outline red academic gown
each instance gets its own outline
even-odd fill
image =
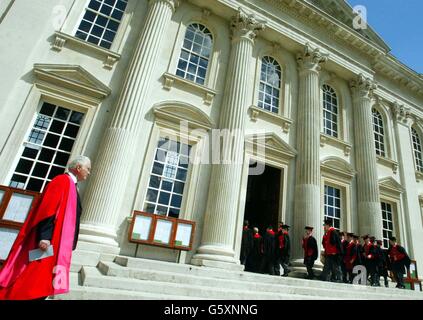
[[[69,175],[63,174],[56,177],[49,183],[36,207],[30,212],[13,245],[6,261],[0,272],[0,299],[15,300],[22,300],[35,299],[52,295],[65,293],[69,291],[69,275],[74,237],[76,216],[76,188],[72,179]],[[38,248],[36,236],[37,232],[37,226],[42,220],[55,216],[55,225],[51,241],[53,247],[54,255],[40,260],[29,262],[29,251]]]

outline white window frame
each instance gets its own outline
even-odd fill
[[[411,135],[413,150],[414,157],[415,163],[415,167],[417,171],[423,173],[423,152],[419,131],[413,127],[411,127]]]
[[[186,27],[181,48],[180,46],[179,56],[175,71],[175,75],[187,80],[187,81],[191,81],[199,85],[205,86],[206,85],[212,57],[213,54],[214,40],[213,34],[206,25],[196,22],[192,22]],[[196,26],[196,24],[199,28],[194,30],[194,38],[190,39],[187,39],[187,35],[190,28],[192,26]],[[203,37],[201,46],[195,42],[195,38],[198,33]],[[211,40],[211,44],[209,48],[204,46],[205,40],[209,34]],[[200,67],[206,70],[203,78],[199,76],[199,71]],[[209,56],[202,55],[203,48],[209,49]],[[190,64],[195,67],[195,74],[191,72],[188,72]],[[205,68],[201,66],[200,61],[202,59],[208,62]],[[195,57],[199,60],[196,64],[191,61],[191,57]],[[182,69],[178,66],[180,66],[181,62],[186,62],[186,65],[184,69]],[[200,52],[193,50],[195,44],[200,47]],[[186,42],[191,42],[191,48],[184,47]],[[182,56],[184,53],[188,55],[188,59],[184,59]],[[203,79],[203,83],[196,81],[199,79]],[[189,78],[188,75],[192,75],[193,79]],[[179,73],[185,73],[182,75]]]
[[[19,188],[26,190],[30,179],[32,178],[43,181],[41,189],[39,190],[28,189],[33,191],[42,192],[47,183],[52,180],[48,177],[53,167],[62,168],[64,173],[67,165],[58,165],[53,163],[57,152],[60,152],[69,154],[69,160],[73,152],[85,118],[86,114],[80,111],[57,104],[51,104],[55,106],[54,113],[60,108],[62,108],[70,111],[67,121],[62,120],[50,117],[51,121],[49,123],[48,128],[44,129],[35,128],[35,125],[40,114],[39,113],[44,104],[45,103],[50,103],[45,101],[40,101],[37,110],[34,115],[26,135],[19,149],[17,160],[14,161],[15,165],[12,169],[12,171],[8,180],[8,184],[12,187]],[[65,128],[63,128],[61,134],[50,132],[55,136],[59,136],[59,141],[55,148],[49,147],[44,145],[46,134],[43,138],[41,144],[30,142],[29,137],[33,130],[43,131],[48,133],[54,120],[55,121],[64,122],[66,127],[70,122],[70,116],[72,112],[76,112],[83,113],[84,117],[80,125],[72,124],[78,127],[78,134],[73,138],[64,135]],[[50,163],[38,159],[39,155],[34,159],[27,159],[33,162],[30,172],[27,174],[16,172],[16,168],[19,162],[28,158],[23,156],[23,150],[29,145],[36,146],[40,149],[45,148],[54,151],[54,155]],[[36,164],[41,164],[48,165],[49,167],[47,174],[44,178],[32,175]],[[64,138],[73,140],[72,151],[59,150],[60,141]],[[11,178],[16,174],[28,178],[23,186],[12,184]]]
[[[124,20],[125,16],[125,12],[128,8],[129,0],[120,0],[122,1],[126,1],[126,6],[123,12],[121,20],[119,21],[115,18],[112,17],[112,13],[113,13],[116,7],[117,1],[115,3],[112,8],[110,15],[106,15],[100,12],[93,9],[89,8],[89,4],[93,1],[101,2],[100,9],[101,9],[103,5],[109,5],[104,2],[107,0],[88,0],[84,8],[72,34],[75,37],[90,44],[98,46],[105,49],[110,50],[113,48],[113,44],[117,38],[121,25]],[[118,24],[117,30],[111,30],[115,32],[112,42],[104,39],[104,35],[108,29],[104,25],[103,31],[98,43],[94,43],[87,40],[89,36],[94,36],[92,37],[99,38],[91,33],[96,24],[94,23],[97,19],[98,16],[102,16],[108,20],[111,20]],[[87,38],[85,40],[80,38],[76,35],[79,30],[80,26],[84,19],[84,17],[87,11],[91,12],[96,16],[94,21],[90,22],[86,20],[84,20],[91,24],[89,32],[83,32],[87,34]],[[103,40],[111,44],[109,48],[100,45]]]
[[[338,229],[333,222],[333,227],[336,229],[341,231],[343,228],[343,197],[342,188],[331,184],[325,183],[324,186],[323,195],[324,199],[323,204],[323,211],[324,219],[328,218],[332,218],[335,223],[337,219],[339,223],[339,227]],[[327,205],[326,199],[330,198],[326,194],[326,187],[331,188],[337,190],[339,190],[339,206],[335,206],[335,204],[331,206],[328,203]],[[326,208],[328,207],[332,207],[334,210],[334,214],[336,210],[339,210],[339,217],[327,215],[326,212]],[[335,200],[336,200],[335,196],[329,196]]]
[[[188,165],[186,168],[176,164],[177,169],[173,163],[169,163],[169,154],[177,154],[177,161],[183,160],[189,160],[183,154],[190,150],[183,149],[178,152],[172,148],[165,151],[166,155],[166,159],[161,159],[164,155],[164,149],[158,146],[159,142],[169,137],[164,136],[160,136],[156,142],[155,155],[152,161],[149,178],[148,179],[148,186],[146,187],[144,199],[142,205],[142,211],[167,216],[169,216],[170,210],[174,209],[178,211],[178,215],[177,218],[180,218],[181,210],[187,183],[189,169],[189,163],[184,163]],[[163,183],[172,183],[172,190],[175,183],[183,183],[183,193],[175,193],[174,190],[169,191],[162,189]],[[172,142],[164,142],[161,146],[165,145],[171,147],[173,143],[180,143],[180,149],[183,144],[189,146],[192,152],[192,146],[182,141],[176,137],[176,139],[167,139]],[[161,193],[165,194],[169,194],[169,200],[167,205],[158,203]],[[177,170],[186,170],[185,180],[177,179]],[[161,175],[154,173],[154,167],[156,163],[163,166]],[[170,205],[172,204],[173,197],[181,197],[181,201],[179,207]],[[150,192],[156,193],[156,198],[154,202],[147,199]],[[151,181],[154,176],[159,181],[159,185],[156,187],[151,185]],[[160,207],[166,208],[166,214],[162,214],[156,210]],[[149,204],[154,206],[154,212],[147,211],[146,208]],[[171,173],[172,177],[166,176],[166,172]],[[166,171],[166,168],[171,169]]]
[[[388,249],[389,245],[389,237],[394,235],[395,233],[394,216],[394,204],[388,201],[381,199],[382,224],[382,235],[383,247]],[[389,212],[391,215],[391,220],[387,215]],[[386,238],[385,235],[385,231],[389,233]],[[390,230],[389,227],[389,223],[390,223],[392,227]],[[388,206],[389,206],[391,210],[387,210]],[[385,206],[385,211],[384,208],[384,204]],[[388,227],[385,227],[386,224]]]
[[[339,98],[334,88],[327,84],[322,84],[322,102],[323,108],[322,106],[323,114],[322,118],[323,120],[323,133],[338,139],[340,138],[340,133],[339,116],[340,118]],[[329,113],[332,117],[336,117],[334,122],[333,119],[326,118],[326,113]],[[331,127],[329,129],[326,125],[326,121],[328,121],[331,123]],[[324,100],[330,95],[331,101]],[[333,103],[332,99],[335,99],[336,103]],[[336,113],[332,110],[336,107]],[[332,129],[336,124],[336,130]],[[330,107],[330,109],[327,108],[328,104]]]
[[[373,137],[376,155],[383,157],[387,157],[386,138],[385,122],[382,114],[378,109],[373,107],[372,110],[372,122],[374,138]],[[379,144],[379,147],[376,145]]]
[[[266,55],[261,58],[260,62],[259,82],[258,91],[257,106],[262,109],[276,114],[281,114],[281,106],[282,84],[282,69],[281,65],[276,58],[270,55]],[[268,60],[269,64],[276,67],[276,72],[279,71],[279,77],[277,86],[275,86],[270,82],[262,78],[262,74],[263,74],[262,70],[266,57]],[[265,98],[267,95],[271,97],[270,109],[269,111],[264,105],[270,105],[265,102]],[[266,87],[267,85],[272,89],[272,94],[266,93]],[[273,90],[277,90],[278,94],[277,96],[273,94]],[[275,98],[278,104],[274,105],[273,102]],[[260,95],[263,95],[263,100],[260,99]],[[265,88],[265,89],[261,90],[262,84]],[[268,75],[266,72],[266,79]]]

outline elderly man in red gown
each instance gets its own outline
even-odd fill
[[[78,156],[68,163],[68,172],[57,176],[47,185],[37,205],[29,214],[12,247],[8,257],[0,272],[0,299],[17,300],[41,299],[53,295],[67,293],[69,289],[69,275],[72,252],[76,247],[79,231],[79,222],[82,209],[77,189],[77,182],[86,180],[90,173],[91,167],[90,159],[84,156]],[[39,260],[30,261],[28,252],[38,248],[43,251],[47,250],[50,245],[53,249],[53,255]]]

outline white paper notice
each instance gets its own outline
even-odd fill
[[[143,216],[137,215],[136,218],[134,225],[133,232],[133,239],[140,240],[147,240],[149,235],[151,225],[152,221],[152,217]]]
[[[25,220],[30,210],[33,200],[33,196],[16,193],[14,193],[11,198],[9,202],[5,213],[3,219],[15,222],[23,223]]]
[[[189,247],[191,236],[192,226],[193,225],[189,224],[178,223],[177,231],[175,241],[175,245]]]
[[[0,228],[0,260],[4,260],[6,259],[15,240],[17,236],[19,231],[18,230],[12,229]]]
[[[172,223],[173,222],[164,220],[158,219],[160,220],[157,220],[156,228],[154,236],[154,241],[157,242],[167,244],[170,242],[170,239],[172,227]]]

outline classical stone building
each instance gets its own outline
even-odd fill
[[[89,181],[80,190],[84,207],[79,246],[80,250],[144,257],[182,263],[238,269],[243,218],[262,228],[282,220],[291,226],[294,248],[293,259],[301,258],[300,241],[305,224],[314,226],[318,240],[322,235],[322,222],[325,216],[334,217],[336,228],[361,234],[370,233],[383,240],[386,247],[389,235],[395,235],[419,265],[423,265],[423,154],[423,78],[389,53],[390,49],[372,29],[353,29],[353,9],[344,0],[76,0],[7,0],[0,3],[0,162],[0,184],[38,191],[55,175],[62,172],[70,155],[84,154],[93,159],[93,171]],[[197,226],[192,250],[188,252],[143,245],[138,248],[128,241],[128,228],[134,209],[195,221]],[[218,129],[238,133],[230,140],[222,139],[221,150],[229,150],[236,162],[210,165],[213,133]],[[265,169],[261,175],[248,174],[254,162]],[[157,155],[160,151],[166,156],[160,159]]]

